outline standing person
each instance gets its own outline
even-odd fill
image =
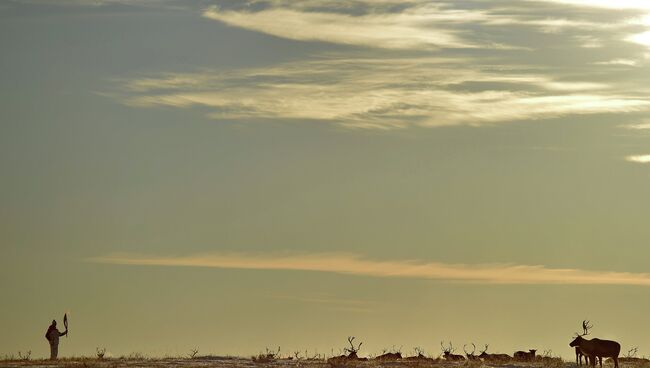
[[[46,333],[45,338],[49,341],[51,353],[50,360],[56,360],[58,355],[58,351],[59,337],[62,336],[67,335],[68,332],[67,329],[63,333],[59,332],[56,327],[57,323],[56,320],[53,320]]]

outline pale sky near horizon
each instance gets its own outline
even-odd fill
[[[649,355],[650,249],[650,2],[638,0],[446,0],[301,0],[10,0],[0,3],[0,203],[0,326],[0,356],[30,350],[39,358],[49,354],[44,334],[51,320],[70,313],[70,336],[61,341],[60,355],[93,355],[97,346],[116,356],[137,352],[158,356],[185,354],[194,347],[202,354],[246,355],[281,346],[283,352],[338,353],[351,334],[364,343],[361,355],[371,355],[396,346],[407,353],[417,346],[437,357],[442,339],[461,349],[464,343],[489,344],[492,353],[534,348],[572,359],[568,344],[584,318],[594,322],[593,336],[620,340],[624,352],[638,345],[640,355]]]

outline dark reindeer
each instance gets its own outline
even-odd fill
[[[391,361],[398,360],[402,359],[401,348],[396,350],[394,346],[393,348],[393,352],[389,352],[385,349],[382,354],[376,357],[375,356],[375,360],[382,361]]]
[[[396,353],[388,352],[375,357],[375,360],[382,361],[386,361],[397,360],[402,359],[402,356],[400,352],[394,352]]]
[[[650,359],[637,357],[638,351],[638,347],[636,347],[629,350],[628,351],[624,356],[619,358],[619,362],[624,363],[631,363],[639,365],[644,364],[650,362]],[[610,362],[613,360],[610,358],[606,360],[606,362]]]
[[[412,362],[426,362],[428,361],[433,363],[434,359],[426,356],[421,348],[417,347],[413,349],[416,355],[403,358],[404,360]]]
[[[367,358],[359,358],[357,354],[361,347],[362,343],[361,341],[356,348],[353,342],[355,337],[351,336],[347,338],[351,348],[344,348],[344,351],[348,353],[347,355],[342,355],[329,358],[327,361],[328,364],[333,367],[337,367],[343,365],[347,362],[352,361],[358,361],[367,360]]]
[[[587,357],[588,357],[588,361],[592,367],[595,367],[597,357],[600,361],[600,367],[602,368],[602,358],[604,357],[613,359],[615,366],[614,368],[618,368],[618,358],[621,348],[618,342],[607,340],[603,340],[595,338],[590,340],[583,337],[589,335],[589,329],[594,326],[589,325],[589,321],[585,320],[583,322],[583,334],[576,333],[576,337],[574,339],[569,345],[571,347],[578,347],[581,353]]]
[[[585,355],[582,352],[578,346],[576,346],[575,349],[576,359],[576,363],[578,366],[582,366],[582,359],[584,356],[585,360],[585,364],[588,365],[589,363],[589,358]],[[593,326],[589,326],[589,321],[583,321],[583,336],[589,334],[588,330]]]
[[[449,343],[449,347],[445,347],[442,341],[441,342],[441,346],[443,353],[443,357],[448,361],[462,361],[466,358],[461,355],[457,355],[452,353],[455,351],[451,342]]]
[[[491,361],[508,361],[512,358],[509,355],[505,354],[488,354],[487,351],[490,345],[486,344],[484,349],[478,357],[484,359],[482,360]]]
[[[582,364],[582,357],[584,356],[578,346],[575,347],[576,363],[579,366],[583,365]],[[585,359],[587,365],[588,363],[587,357],[586,356]]]
[[[514,353],[513,357],[515,360],[524,361],[531,361],[535,360],[536,349],[530,349],[529,352],[522,351],[518,351]]]
[[[463,347],[463,349],[468,360],[473,361],[480,360],[480,358],[476,355],[474,354],[476,349],[476,347],[474,343],[472,343],[473,349],[471,353],[467,351],[466,346],[465,344]]]

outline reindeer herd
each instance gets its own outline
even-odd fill
[[[523,351],[516,351],[512,357],[506,354],[491,354],[487,353],[489,346],[487,343],[484,348],[479,354],[475,354],[476,350],[476,345],[472,343],[472,352],[468,351],[467,345],[463,345],[464,355],[454,354],[455,349],[450,341],[447,346],[441,341],[442,360],[453,362],[466,361],[508,362],[513,360],[522,361],[531,361],[535,360],[535,354],[536,350],[532,349],[527,352]],[[354,344],[355,337],[348,337],[349,347],[344,348],[345,354],[327,359],[330,366],[346,366],[347,363],[354,361],[366,361],[370,359],[357,355],[363,343]],[[385,352],[377,356],[372,360],[381,361],[395,361],[399,360],[414,361],[430,361],[432,362],[440,360],[425,356],[421,349],[417,348],[415,350],[416,355],[412,356],[403,357],[401,352]]]
[[[531,361],[535,360],[535,354],[536,350],[532,349],[528,352],[522,351],[516,351],[512,357],[507,354],[492,354],[486,353],[490,345],[486,344],[483,350],[477,355],[475,354],[476,348],[475,344],[472,342],[472,352],[467,351],[467,345],[462,346],[466,355],[462,355],[452,354],[455,350],[451,342],[446,347],[442,341],[441,346],[443,354],[443,358],[448,361],[462,361],[467,360],[474,361],[479,360],[495,362],[506,362],[511,360],[524,361]]]
[[[373,359],[379,361],[394,361],[399,360],[416,361],[435,361],[441,359],[451,362],[470,361],[483,361],[495,363],[502,363],[514,361],[528,362],[535,361],[537,350],[533,349],[526,351],[517,351],[511,356],[507,354],[495,354],[487,353],[489,346],[486,344],[480,353],[476,355],[476,345],[471,343],[472,349],[470,353],[467,345],[463,346],[464,355],[454,354],[455,349],[450,341],[448,345],[441,341],[442,356],[437,359],[426,357],[421,349],[416,348],[414,356],[403,357],[401,352],[385,352]],[[568,346],[575,348],[576,364],[582,366],[584,357],[585,363],[595,367],[597,361],[602,365],[602,358],[609,358],[614,364],[614,368],[618,368],[619,360],[628,360],[633,361],[642,360],[650,363],[647,359],[633,358],[628,351],[628,357],[619,358],[621,346],[618,342],[596,338],[588,339],[584,337],[590,334],[592,326],[588,320],[582,322],[583,334],[577,333]],[[362,343],[355,345],[355,337],[349,337],[348,342],[351,346],[344,349],[345,354],[327,359],[331,366],[343,366],[352,361],[365,361],[369,358],[361,358],[357,355]],[[631,352],[637,350],[632,348]]]

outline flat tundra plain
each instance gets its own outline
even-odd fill
[[[321,359],[277,359],[265,362],[256,362],[249,358],[229,357],[198,357],[196,358],[172,358],[122,359],[66,358],[55,361],[45,360],[6,360],[0,361],[0,367],[12,368],[17,367],[48,368],[71,367],[90,368],[129,368],[133,367],[170,368],[233,368],[237,367],[252,368],[357,368],[403,367],[426,368],[577,368],[576,362],[565,362],[558,358],[548,360],[529,362],[513,362],[500,364],[480,361],[448,362],[443,360],[411,361],[403,360],[381,361],[377,360],[357,361],[352,361],[339,364],[333,364]],[[636,363],[620,363],[621,368],[630,367],[636,367],[650,368],[650,363],[640,364]],[[603,368],[610,368],[614,365],[608,362],[603,362]]]

